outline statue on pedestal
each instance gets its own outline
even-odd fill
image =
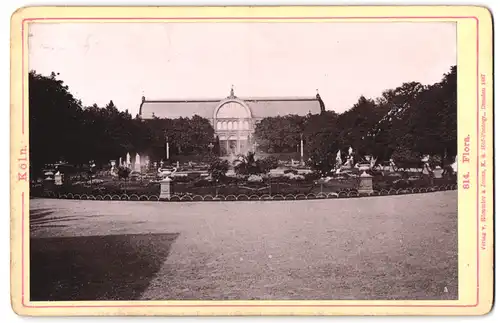
[[[339,149],[336,156],[336,168],[340,168],[342,164],[341,152]]]

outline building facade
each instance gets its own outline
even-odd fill
[[[221,149],[227,154],[236,154],[255,149],[253,138],[253,134],[257,123],[264,118],[277,116],[318,114],[325,110],[324,104],[319,94],[314,97],[297,97],[237,98],[232,88],[229,96],[221,99],[196,99],[174,100],[150,100],[143,97],[138,114],[142,119],[163,118],[173,119],[183,117],[191,117],[196,115],[210,120],[218,138]]]

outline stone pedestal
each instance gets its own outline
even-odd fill
[[[361,194],[372,194],[373,192],[373,180],[372,176],[368,174],[364,171],[360,176],[360,180],[358,189],[358,193]]]
[[[161,181],[160,184],[160,199],[170,199],[172,192],[172,180],[168,177],[167,177]]]

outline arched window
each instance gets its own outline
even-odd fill
[[[237,102],[230,101],[221,106],[217,112],[216,118],[246,118],[250,117],[245,107],[239,103]]]
[[[233,121],[233,129],[238,129],[238,122],[237,121]]]
[[[230,120],[228,123],[228,130],[232,130],[233,128],[233,124]]]
[[[223,121],[225,122],[222,122],[222,129],[225,130],[227,129],[227,122]]]
[[[246,130],[249,130],[249,123],[246,119],[243,124],[243,128]]]
[[[216,125],[217,130],[221,130],[222,128],[222,124],[219,120],[219,122],[217,122],[217,127]]]

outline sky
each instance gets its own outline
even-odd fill
[[[29,69],[44,75],[56,72],[69,88],[70,92],[86,106],[96,103],[102,107],[112,99],[119,110],[127,110],[133,115],[138,113],[142,95],[151,100],[173,99],[226,98],[233,84],[236,97],[313,97],[318,89],[327,109],[340,113],[352,107],[361,95],[374,99],[380,96],[384,90],[394,88],[409,80],[428,84],[439,82],[452,65],[456,65],[456,23],[439,22],[391,23],[331,23],[31,23],[29,34]]]

